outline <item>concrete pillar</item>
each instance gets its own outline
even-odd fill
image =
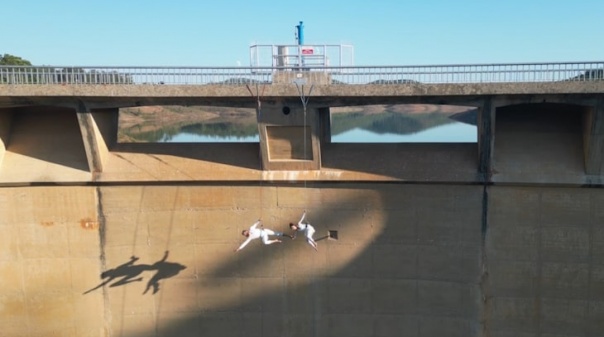
[[[264,102],[258,116],[258,123],[260,138],[260,144],[263,170],[317,170],[321,169],[319,131],[320,109],[307,107],[305,114],[302,102],[278,102],[272,103]]]
[[[602,175],[603,162],[604,156],[604,98],[599,98],[593,106],[584,113],[584,129],[583,133],[585,158],[585,173],[588,175]]]
[[[119,110],[118,108],[111,109],[97,110],[93,112],[89,111],[85,104],[81,104],[78,108],[77,114],[87,158],[90,169],[92,173],[103,172],[103,166],[106,162],[109,155],[109,149],[115,144],[117,137]]]
[[[319,116],[319,136],[320,144],[327,144],[331,143],[331,116],[330,107],[318,108]]]
[[[478,155],[479,161],[478,166],[478,170],[483,176],[484,182],[489,181],[492,173],[495,127],[495,113],[496,109],[490,97],[484,99],[483,104],[479,107],[477,115],[478,151]]]
[[[0,109],[0,167],[1,167],[4,156],[6,152],[6,147],[8,146],[8,142],[10,138],[11,129],[12,125],[12,121],[13,111],[10,109]]]

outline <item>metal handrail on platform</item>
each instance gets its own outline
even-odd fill
[[[116,67],[92,66],[0,66],[0,85],[47,85],[51,84],[72,85],[233,85],[260,83],[273,83],[273,74],[281,72],[294,73],[302,75],[310,73],[325,73],[331,85],[375,84],[379,85],[412,84],[452,84],[497,83],[551,82],[566,81],[604,81],[604,61],[589,62],[533,63],[505,64],[447,65],[393,66],[341,66],[337,67],[319,66],[291,67]]]

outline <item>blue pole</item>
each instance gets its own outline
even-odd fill
[[[302,45],[304,44],[304,40],[303,23],[301,20],[299,23],[300,24],[296,26],[297,30],[297,33],[298,45]]]

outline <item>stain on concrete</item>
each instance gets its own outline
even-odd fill
[[[95,230],[99,228],[99,223],[88,217],[89,218],[84,218],[80,220],[80,227],[86,230]]]

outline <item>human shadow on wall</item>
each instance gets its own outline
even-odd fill
[[[150,288],[153,288],[153,295],[159,291],[159,281],[176,275],[187,266],[177,263],[167,262],[166,261],[170,251],[166,251],[162,259],[151,265],[147,264],[134,264],[140,258],[132,255],[129,261],[109,270],[105,271],[100,275],[101,279],[106,279],[98,285],[90,289],[83,293],[85,295],[110,283],[109,288],[125,285],[132,282],[143,281],[143,276],[137,277],[146,271],[151,271],[156,270],[156,272],[149,280],[143,294],[147,293]],[[111,282],[117,279],[113,284]]]
[[[315,304],[330,299],[319,295],[327,296],[331,280],[341,278],[357,278],[370,267],[373,260],[371,247],[337,270],[328,271],[329,275],[309,275],[305,285],[296,285],[287,279],[280,270],[270,268],[266,273],[258,273],[258,262],[278,267],[283,263],[295,262],[283,260],[288,256],[300,256],[304,258],[313,258],[306,254],[322,254],[328,250],[327,245],[336,242],[327,240],[321,233],[326,233],[327,229],[339,229],[341,234],[338,243],[346,244],[345,232],[359,230],[350,224],[363,217],[366,208],[358,206],[366,204],[363,196],[349,198],[343,202],[323,203],[320,208],[309,209],[309,221],[317,229],[315,241],[321,239],[317,253],[307,244],[302,235],[292,241],[288,239],[277,245],[264,246],[260,240],[253,240],[243,251],[236,253],[225,263],[204,271],[204,280],[199,282],[199,290],[214,285],[218,291],[225,292],[220,282],[234,278],[250,278],[252,283],[257,283],[259,288],[249,291],[250,297],[235,305],[218,303],[219,308],[198,309],[192,317],[184,318],[174,317],[171,321],[162,322],[157,331],[150,330],[128,333],[119,332],[125,337],[135,337],[200,336],[213,335],[218,331],[223,335],[235,336],[244,333],[253,336],[272,336],[287,335],[292,323],[280,319],[277,313],[298,312],[298,319],[307,322],[299,335],[313,336],[314,325]],[[309,305],[308,309],[283,308],[283,290],[293,293],[308,294],[292,299],[291,305]],[[299,221],[300,212],[294,212],[290,218],[277,218],[271,226],[276,230],[287,230],[287,223]],[[272,287],[269,283],[271,279],[284,279],[289,290]],[[352,291],[347,291],[345,287],[341,292],[345,296],[357,297]],[[346,208],[348,212],[332,212],[335,208],[339,209]],[[270,325],[266,323],[266,317],[274,317]],[[233,244],[234,249],[241,243],[237,235],[238,242]],[[246,317],[255,317],[259,312],[261,317],[250,319]],[[242,224],[241,229],[247,228],[249,224]],[[295,280],[304,280],[299,275]],[[399,264],[391,268],[401,268]]]
[[[152,265],[150,267],[151,270],[156,270],[156,272],[151,278],[148,282],[145,291],[142,293],[145,294],[153,287],[153,295],[159,291],[159,280],[172,277],[178,274],[182,270],[186,269],[186,266],[178,263],[166,262],[166,260],[169,254],[169,251],[165,251],[163,258]]]
[[[318,255],[303,241],[286,241],[279,245],[263,246],[261,242],[252,243],[243,253],[205,271],[198,289],[215,289],[216,293],[209,296],[214,304],[190,310],[190,315],[177,316],[157,323],[154,329],[121,334],[128,337],[200,336],[220,334],[225,335],[281,336],[294,334],[307,336],[338,335],[391,336],[400,335],[400,331],[419,331],[423,328],[422,336],[464,335],[471,336],[474,327],[482,328],[479,316],[479,304],[473,299],[478,289],[482,202],[482,186],[465,186],[455,191],[442,191],[442,186],[434,185],[396,184],[389,187],[376,184],[358,186],[367,189],[367,193],[345,194],[310,210],[310,221],[320,234],[328,229],[339,229],[339,241],[321,241]],[[292,269],[303,259],[318,257],[326,253],[324,264],[328,268],[303,276],[291,276],[279,271],[293,262]],[[245,292],[234,294],[241,302],[221,301],[227,288],[222,282],[233,282],[234,278],[247,278]],[[471,221],[450,221],[468,212],[470,204],[478,216],[470,216]],[[367,246],[352,254],[357,242],[368,242]],[[355,234],[367,230],[373,231],[373,239]],[[348,189],[344,184],[327,185],[323,188]],[[384,290],[368,291],[368,287],[388,286]],[[376,221],[383,225],[373,228],[366,221]],[[279,225],[281,218],[274,218],[276,230],[285,224]],[[259,271],[259,261],[268,266],[265,271]],[[298,214],[283,222],[298,220]],[[353,322],[347,317],[358,318],[360,323]],[[445,330],[454,328],[454,332],[445,335]],[[460,310],[460,302],[468,305]],[[437,207],[439,216],[432,216]]]

